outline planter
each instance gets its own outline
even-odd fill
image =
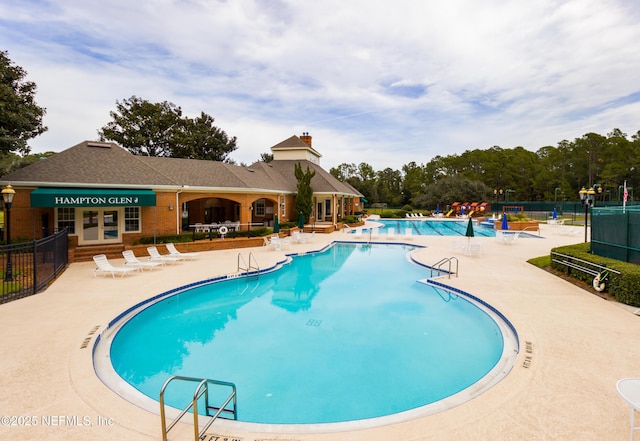
[[[532,221],[508,221],[509,230],[521,231],[526,229],[529,230],[539,230],[539,221],[532,220]],[[496,221],[495,226],[496,230],[501,230],[502,228],[501,222]]]

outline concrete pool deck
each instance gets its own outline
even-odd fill
[[[452,237],[416,236],[405,242],[427,246],[414,254],[427,265],[452,255],[459,259],[459,277],[440,281],[482,298],[503,313],[513,323],[519,333],[521,349],[513,369],[505,379],[477,398],[442,413],[371,429],[355,429],[342,432],[302,434],[273,431],[251,432],[237,429],[226,420],[221,428],[216,422],[206,433],[242,441],[267,440],[545,440],[625,440],[629,438],[629,408],[616,392],[617,379],[640,376],[640,318],[633,309],[603,299],[526,263],[527,259],[547,254],[553,246],[581,242],[582,236],[563,235],[564,227],[541,226],[543,239],[521,238],[512,245],[501,244],[494,238],[476,238],[482,243],[483,255],[470,257],[452,251]],[[141,409],[106,387],[94,374],[91,351],[97,335],[121,312],[146,298],[184,284],[236,271],[238,252],[246,257],[251,251],[261,267],[267,267],[291,253],[317,249],[334,240],[349,240],[348,234],[336,233],[315,236],[313,243],[293,245],[289,250],[275,251],[262,247],[205,252],[197,260],[119,278],[93,278],[93,262],[74,263],[43,293],[0,306],[0,440],[161,440],[159,416]],[[194,439],[192,425],[182,424],[168,436],[173,441]]]

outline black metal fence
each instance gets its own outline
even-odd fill
[[[0,246],[0,260],[2,264],[2,287],[0,293],[0,304],[15,300],[35,294],[45,289],[52,280],[65,269],[68,264],[68,244],[67,229],[53,235],[34,241]]]

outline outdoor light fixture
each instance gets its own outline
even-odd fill
[[[2,194],[5,205],[6,215],[6,235],[7,255],[7,259],[5,277],[4,281],[11,282],[12,280],[12,271],[11,250],[10,246],[11,241],[10,230],[10,212],[12,204],[13,199],[15,195],[15,191],[9,183],[7,186],[2,189]]]
[[[594,204],[595,198],[596,193],[592,187],[587,191],[584,186],[582,188],[579,192],[581,202],[585,208],[585,237],[584,242],[587,242],[588,217],[589,210],[590,206]]]
[[[493,191],[496,198],[496,204],[495,211],[498,212],[498,208],[499,196],[503,194],[503,189],[494,189],[494,191]]]

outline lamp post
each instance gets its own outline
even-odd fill
[[[557,208],[557,192],[562,189],[560,187],[556,187],[554,190],[554,208]]]
[[[495,212],[498,212],[498,206],[499,196],[503,194],[503,189],[494,189],[494,194],[496,198],[496,205]]]
[[[6,216],[6,234],[7,256],[7,260],[5,276],[5,281],[10,282],[12,281],[12,269],[11,254],[10,245],[11,241],[10,228],[10,212],[15,191],[9,183],[7,186],[2,189],[2,196],[5,204]]]
[[[581,187],[583,188],[579,192],[580,198],[582,203],[585,208],[585,239],[584,241],[586,244],[587,240],[588,215],[589,208],[593,203],[595,199],[595,192],[592,186],[588,191],[585,187]]]
[[[250,235],[250,232],[252,223],[253,209],[253,205],[251,204],[249,208],[250,216],[249,214],[248,227],[248,232],[247,236],[249,239]]]

